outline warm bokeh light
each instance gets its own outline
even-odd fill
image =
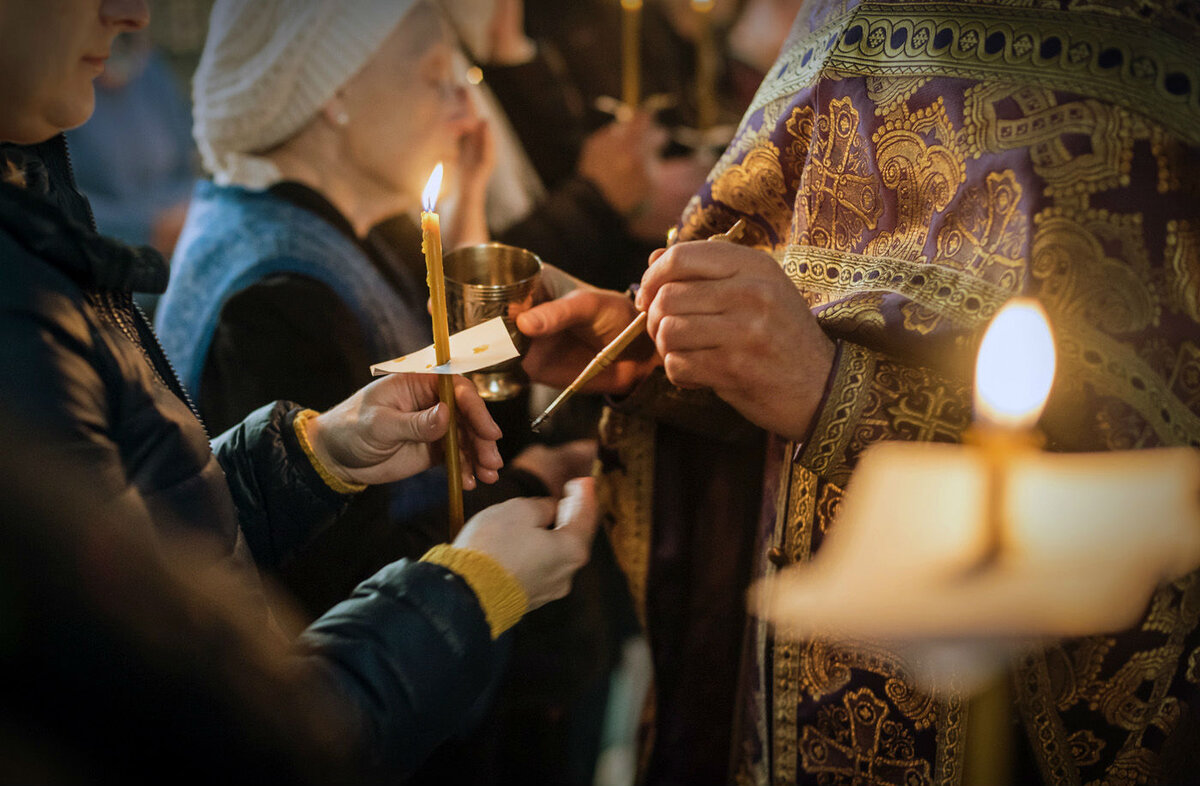
[[[639,10],[642,6],[642,0],[621,0],[622,7],[628,10]]]
[[[691,0],[691,6],[694,11],[705,13],[712,11],[715,4],[715,0]]]
[[[443,178],[443,165],[440,161],[433,171],[423,191],[422,202],[423,209],[427,212],[433,212],[435,209]]]
[[[1007,303],[994,317],[982,341],[977,360],[975,380],[975,407],[977,420],[981,423],[1008,428],[1031,428],[1040,416],[1053,382],[1056,360],[1054,342],[1046,313],[1037,301],[1026,298],[1015,298]]]

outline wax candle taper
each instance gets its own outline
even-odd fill
[[[640,102],[640,18],[642,7],[642,0],[620,0],[622,9],[622,50],[623,58],[622,81],[622,100],[628,109],[636,110]]]
[[[697,127],[703,131],[715,125],[717,117],[717,103],[715,89],[717,62],[717,53],[711,18],[715,0],[691,0],[691,6],[696,18],[696,81]]]
[[[433,332],[436,363],[442,365],[450,361],[449,335],[439,215],[434,211],[443,176],[443,165],[439,162],[431,175],[423,192],[421,222],[423,251],[427,267],[427,281],[431,299]],[[464,524],[461,465],[458,437],[456,409],[454,394],[454,376],[442,373],[438,378],[439,398],[449,411],[449,426],[443,441],[448,487],[448,514],[450,539],[453,540]]]
[[[1040,447],[1040,437],[1035,428],[1049,393],[1055,370],[1055,349],[1046,314],[1038,302],[1029,298],[1013,298],[993,318],[982,340],[976,363],[975,422],[967,440],[983,448],[989,464],[989,493],[985,547],[976,568],[987,568],[1000,556],[1006,538],[1007,498],[1007,474],[1014,455]]]
[[[1041,448],[1041,437],[1035,427],[1048,397],[1055,372],[1055,348],[1047,317],[1039,302],[1030,298],[1013,298],[1000,309],[986,330],[976,361],[975,422],[966,440],[982,449],[987,466],[983,549],[968,571],[974,577],[993,570],[1010,550],[1010,475],[1015,461]],[[964,766],[967,782],[988,786],[1003,786],[1010,782],[1013,743],[1010,725],[1010,693],[1006,677],[1000,676],[972,699],[968,709],[968,736],[965,743]]]
[[[646,330],[647,312],[640,312],[625,329],[596,355],[570,385],[559,394],[543,412],[532,421],[531,429],[535,431],[564,403],[576,394],[583,386],[606,368],[638,337]],[[726,232],[708,237],[708,241],[736,241],[746,227],[745,219],[740,219]],[[673,245],[677,234],[674,227],[668,235],[668,246]]]

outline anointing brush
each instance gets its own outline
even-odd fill
[[[549,416],[574,395],[586,384],[614,362],[626,348],[635,339],[645,330],[647,318],[646,312],[642,312],[616,337],[595,356],[569,386],[560,393],[543,412],[532,421],[531,428],[536,431]],[[744,219],[740,219],[726,232],[709,237],[708,241],[735,241],[746,226]],[[670,239],[674,240],[674,232]]]

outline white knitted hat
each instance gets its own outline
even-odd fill
[[[213,7],[207,41],[193,82],[194,134],[205,167],[219,183],[236,183],[254,188],[266,187],[280,177],[271,163],[253,154],[280,144],[301,129],[338,90],[364,66],[416,0],[218,0]]]

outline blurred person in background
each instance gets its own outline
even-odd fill
[[[532,36],[537,19],[523,0],[445,0],[444,6],[478,71],[477,78],[495,96],[506,124],[512,129],[547,192],[527,214],[496,227],[497,240],[527,248],[575,276],[604,287],[621,288],[639,276],[647,254],[660,242],[702,180],[712,160],[703,156],[663,155],[670,145],[667,131],[647,112],[616,118],[591,107],[596,95],[588,93],[560,55],[563,31],[555,28]],[[592,28],[603,13],[574,4],[557,6],[554,13]],[[603,71],[612,54],[608,50],[605,57],[589,64],[596,71]],[[672,91],[683,93],[687,85],[672,82]],[[608,48],[619,50],[619,37],[612,38]]]
[[[437,401],[433,376],[388,377],[320,414],[281,400],[260,408],[211,443],[146,318],[132,305],[131,290],[160,291],[168,275],[161,254],[149,247],[132,247],[98,234],[87,202],[75,186],[63,131],[85,123],[94,105],[93,80],[102,73],[116,35],[145,27],[149,11],[142,0],[56,0],[41,4],[0,0],[0,106],[0,332],[0,403],[9,455],[22,455],[54,486],[17,487],[34,495],[12,500],[5,486],[4,507],[25,519],[61,485],[86,487],[85,512],[61,511],[96,562],[81,575],[38,575],[50,594],[81,579],[99,612],[140,620],[139,633],[186,658],[166,657],[162,681],[145,673],[147,691],[123,695],[134,711],[160,722],[131,729],[131,750],[98,751],[117,767],[133,766],[125,756],[140,751],[148,765],[190,761],[184,750],[139,745],[181,715],[229,745],[256,744],[262,731],[254,722],[226,729],[222,722],[241,692],[263,673],[252,663],[224,657],[249,639],[223,637],[219,617],[197,638],[155,624],[161,600],[152,579],[141,582],[144,561],[124,559],[119,540],[128,534],[153,551],[180,537],[191,561],[223,587],[257,639],[280,635],[259,577],[291,559],[368,484],[391,482],[424,470],[439,458],[435,444],[449,427],[446,407]],[[433,548],[421,561],[390,564],[303,633],[283,667],[295,690],[270,712],[276,721],[298,709],[290,699],[306,695],[337,731],[323,750],[348,766],[345,775],[390,776],[409,771],[440,741],[457,731],[494,676],[506,645],[500,636],[527,611],[567,592],[573,572],[585,561],[595,521],[589,483],[585,480],[562,503],[554,530],[555,506],[548,500],[516,500],[477,515],[451,546]],[[61,604],[29,614],[27,573],[4,571],[26,603],[4,621],[3,656],[50,629],[49,656],[75,662],[82,685],[128,684],[128,660],[90,649],[102,631],[68,625]],[[104,739],[113,727],[79,729],[81,695],[52,680],[40,686],[25,678],[4,709],[17,715],[5,728],[81,742]],[[454,385],[461,418],[465,487],[496,480],[501,462],[494,442],[500,435],[470,382],[458,377]],[[196,675],[188,666],[206,662],[246,666],[224,674],[233,690],[199,706],[185,698],[161,707],[153,693]],[[197,606],[185,603],[185,619],[197,622]],[[5,535],[22,530],[5,514]],[[37,754],[20,744],[4,755]],[[311,733],[315,721],[295,719]]]
[[[169,258],[182,228],[196,171],[196,157],[191,135],[190,105],[165,60],[155,49],[146,31],[122,35],[116,40],[104,74],[96,80],[96,110],[86,124],[67,133],[78,185],[90,201],[99,230],[132,245],[149,244]],[[153,317],[158,297],[147,295],[138,297],[139,304]]]
[[[158,319],[159,334],[206,422],[215,430],[227,428],[268,400],[283,398],[329,407],[371,380],[369,365],[416,350],[432,341],[420,230],[413,220],[426,179],[439,161],[446,163],[458,205],[445,223],[445,249],[487,239],[482,198],[492,162],[490,137],[451,72],[453,44],[435,8],[426,2],[270,3],[223,0],[214,6],[208,40],[194,80],[195,135],[211,180],[198,182]],[[371,489],[356,497],[341,524],[285,570],[284,582],[314,616],[324,611],[358,582],[397,556],[418,556],[445,536],[445,475],[440,467],[391,486]],[[517,460],[504,479],[507,496],[559,495],[566,478],[590,471],[587,446],[572,446],[548,455],[538,452]],[[397,215],[395,244],[367,239],[373,225]]]

